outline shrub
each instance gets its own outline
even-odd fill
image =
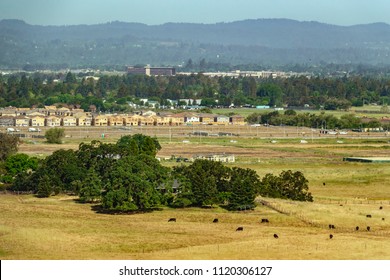
[[[45,138],[46,138],[48,143],[56,144],[60,144],[62,143],[62,139],[65,135],[65,130],[62,128],[52,128],[48,130],[47,130],[45,134]]]

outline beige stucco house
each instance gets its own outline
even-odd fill
[[[71,126],[77,126],[77,118],[73,116],[66,116],[62,117],[62,126],[68,127]]]
[[[108,126],[108,117],[105,115],[98,115],[93,118],[93,125],[96,126]]]
[[[41,127],[45,126],[45,122],[46,120],[44,116],[39,115],[35,115],[33,116],[29,116],[30,120],[30,126],[34,126],[34,127],[36,126]]]
[[[56,116],[53,115],[46,117],[46,123],[45,125],[49,127],[54,127],[61,126],[61,118],[60,118]]]

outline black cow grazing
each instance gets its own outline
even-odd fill
[[[276,234],[275,234],[272,236],[276,239],[278,239],[278,235]]]
[[[384,208],[381,206],[378,208],[381,210]]]
[[[383,216],[382,221],[385,221],[385,218]]]
[[[269,220],[267,219],[263,219],[262,218],[261,223],[269,223]]]
[[[243,231],[243,227],[239,227],[235,230],[238,231]]]
[[[370,226],[367,226],[367,231],[370,231],[371,227],[370,229]]]
[[[327,183],[323,182],[323,186],[327,185],[325,184]]]
[[[218,223],[219,221],[216,217],[213,221],[213,223]]]
[[[332,233],[331,235],[330,233],[329,238],[332,239],[333,237]]]
[[[176,222],[176,218],[171,218],[167,221],[170,222]]]
[[[371,214],[367,214],[366,217],[368,218],[372,218],[372,215]]]
[[[356,226],[355,230],[358,231],[359,230],[359,226]]]

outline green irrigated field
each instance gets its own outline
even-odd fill
[[[240,212],[229,212],[221,208],[207,209],[172,209],[166,208],[150,213],[130,215],[111,215],[97,214],[91,205],[80,204],[75,201],[75,197],[59,196],[42,199],[29,195],[0,194],[0,259],[225,259],[390,259],[390,165],[385,163],[359,163],[342,161],[345,156],[390,156],[390,145],[386,136],[376,137],[353,137],[348,134],[345,138],[327,137],[309,137],[306,144],[300,143],[301,137],[258,137],[251,135],[235,137],[190,137],[177,131],[169,138],[169,127],[158,136],[162,148],[158,155],[163,165],[172,166],[179,164],[174,160],[168,160],[172,155],[186,157],[197,154],[214,153],[235,154],[236,162],[228,164],[256,170],[261,178],[268,173],[278,174],[283,170],[301,171],[309,181],[309,189],[314,197],[314,202],[310,203],[264,198],[258,198],[259,205],[254,211]],[[20,146],[20,152],[44,156],[59,148],[77,149],[79,142],[97,139],[107,142],[115,142],[120,135],[114,131],[107,131],[108,137],[102,139],[98,132],[88,131],[90,137],[84,137],[80,131],[67,130],[68,137],[62,146],[51,146],[40,141],[26,142]],[[176,217],[177,223],[167,223],[170,217]],[[267,218],[270,223],[261,223],[261,218]],[[238,226],[244,227],[244,231],[235,231]],[[219,218],[219,224],[212,223],[214,218]],[[286,128],[291,134],[297,128]],[[253,129],[246,127],[240,127],[241,131]],[[335,225],[335,229],[329,229],[329,224]],[[274,234],[280,236],[276,240]],[[328,238],[333,233],[333,239]]]

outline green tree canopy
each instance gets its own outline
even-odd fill
[[[78,158],[76,152],[70,149],[68,150],[61,149],[54,152],[44,160],[42,165],[37,171],[37,176],[41,175],[48,174],[52,181],[52,184],[57,186],[61,190],[65,192],[73,191],[72,190],[71,182],[78,180],[82,180],[87,172]]]
[[[289,171],[282,171],[279,176],[268,174],[261,180],[260,189],[260,194],[264,196],[302,201],[313,201],[313,198],[310,192],[308,192],[308,181],[300,171],[295,172]]]
[[[237,167],[233,167],[231,173],[231,178],[229,183],[230,189],[231,194],[229,200],[228,208],[232,210],[246,210],[255,208],[255,199],[260,187],[260,180],[257,174],[254,170],[249,169],[245,169]]]
[[[118,148],[116,144],[104,143],[94,140],[90,143],[81,143],[78,150],[76,153],[78,159],[81,165],[87,170],[93,167],[99,175],[103,177],[103,176],[107,175],[106,170],[110,168],[115,162],[119,156],[119,152]]]
[[[94,169],[89,169],[85,177],[85,178],[82,179],[80,188],[79,193],[79,200],[82,202],[87,202],[87,203],[99,201],[101,197],[102,188],[102,184],[101,179]]]
[[[45,174],[39,179],[37,187],[37,191],[36,193],[38,197],[48,197],[52,195],[54,193],[59,193],[57,192],[58,188],[57,187],[53,185],[53,181],[50,177],[49,175]]]
[[[161,149],[161,146],[156,138],[152,138],[152,137],[140,134],[134,134],[136,135],[129,136],[129,135],[121,137],[117,142],[117,145],[120,151],[121,155],[131,155],[144,154],[152,156],[156,156],[157,152]]]
[[[39,160],[35,157],[30,157],[27,155],[22,153],[20,154],[16,154],[9,156],[6,160],[4,165],[6,170],[6,175],[11,179],[8,181],[13,181],[13,179],[16,175],[29,171],[34,171],[38,168],[38,164]]]
[[[229,177],[229,168],[226,167],[220,162],[205,160],[201,160],[197,159],[190,166],[180,166],[175,168],[175,173],[180,174],[185,177],[190,187],[190,192],[186,192],[185,195],[191,194],[191,196],[186,198],[191,200],[193,205],[200,206],[212,205],[219,202],[219,192],[226,192],[228,187],[227,181]]]
[[[106,192],[105,190],[102,195],[102,206],[105,210],[124,211],[133,211],[135,210],[144,211],[152,209],[160,204],[162,200],[162,195],[158,190],[159,186],[163,185],[169,177],[169,173],[167,168],[161,166],[159,162],[153,157],[146,155],[139,155],[137,156],[128,156],[118,159],[108,172]]]

